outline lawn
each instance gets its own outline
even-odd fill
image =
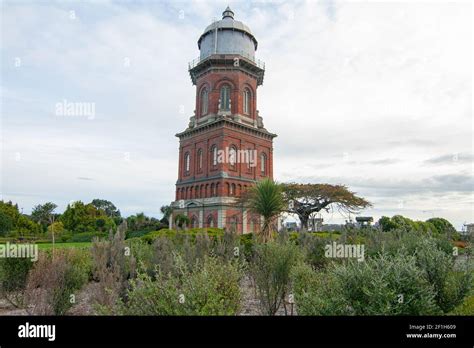
[[[87,248],[91,247],[92,243],[90,242],[69,242],[67,243],[55,243],[55,248]],[[41,243],[37,244],[39,249],[42,250],[48,250],[52,249],[53,245],[53,243]]]

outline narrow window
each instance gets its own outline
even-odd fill
[[[247,89],[245,89],[243,95],[243,110],[245,114],[250,114],[250,91]]]
[[[213,166],[217,166],[217,162],[218,156],[217,146],[213,146],[212,151],[213,163],[212,161],[213,165]]]
[[[237,151],[235,147],[233,146],[232,146],[229,151],[229,163],[231,167],[231,169],[235,170],[237,159]]]
[[[207,221],[207,223],[208,227],[212,228],[215,227],[214,219],[212,215],[209,215]]]
[[[208,90],[205,88],[204,88],[201,93],[201,115],[205,116],[208,112]]]
[[[192,229],[193,228],[197,228],[199,225],[199,221],[197,217],[195,216],[193,216],[191,222]]]
[[[185,173],[188,174],[190,170],[190,157],[189,153],[186,153],[185,156]]]
[[[220,96],[220,110],[223,111],[230,111],[230,90],[229,86],[225,85],[226,86],[221,87]]]
[[[264,175],[266,174],[266,157],[265,153],[262,153],[261,156],[261,174]]]
[[[202,171],[203,159],[203,154],[201,149],[199,149],[198,152],[198,169],[200,173]]]

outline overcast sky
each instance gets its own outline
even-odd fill
[[[236,18],[249,26],[259,42],[257,56],[266,63],[265,81],[258,91],[258,108],[268,130],[279,135],[274,142],[274,174],[277,181],[344,184],[373,203],[375,207],[362,213],[376,217],[399,214],[423,221],[433,216],[446,217],[459,228],[465,222],[474,222],[473,203],[472,15],[471,2],[412,1],[408,2],[282,1],[247,1],[61,2],[2,1],[1,66],[1,186],[2,199],[17,202],[28,214],[34,205],[48,201],[57,203],[61,212],[70,201],[100,198],[111,200],[126,215],[142,212],[159,217],[159,207],[173,200],[177,176],[178,140],[174,135],[185,129],[194,109],[195,91],[187,70],[187,63],[199,55],[197,39],[214,17],[218,19],[229,2]],[[95,117],[57,115],[56,104],[65,101],[95,103]],[[343,219],[335,213],[322,215],[327,223],[340,223]]]

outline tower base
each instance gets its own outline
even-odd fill
[[[210,197],[212,198],[192,199],[175,201],[170,204],[173,210],[169,220],[169,229],[176,228],[174,220],[179,213],[186,216],[190,219],[189,228],[220,228],[240,234],[253,233],[259,232],[262,225],[263,220],[261,216],[256,214],[251,213],[245,209],[236,205],[235,198],[227,197]]]

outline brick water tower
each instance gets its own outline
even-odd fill
[[[255,58],[258,42],[248,27],[241,22],[234,20],[234,12],[228,7],[223,13],[222,20],[217,21],[208,26],[198,40],[200,56],[189,64],[189,71],[192,82],[196,87],[196,108],[187,128],[176,136],[180,139],[179,154],[179,167],[175,201],[172,203],[173,213],[170,219],[170,228],[175,227],[174,218],[179,214],[185,214],[190,220],[190,227],[215,227],[224,228],[240,233],[257,232],[261,225],[261,217],[246,211],[236,203],[236,199],[242,192],[262,178],[273,178],[273,138],[277,136],[265,130],[257,109],[257,89],[263,82],[265,68],[263,62]]]

